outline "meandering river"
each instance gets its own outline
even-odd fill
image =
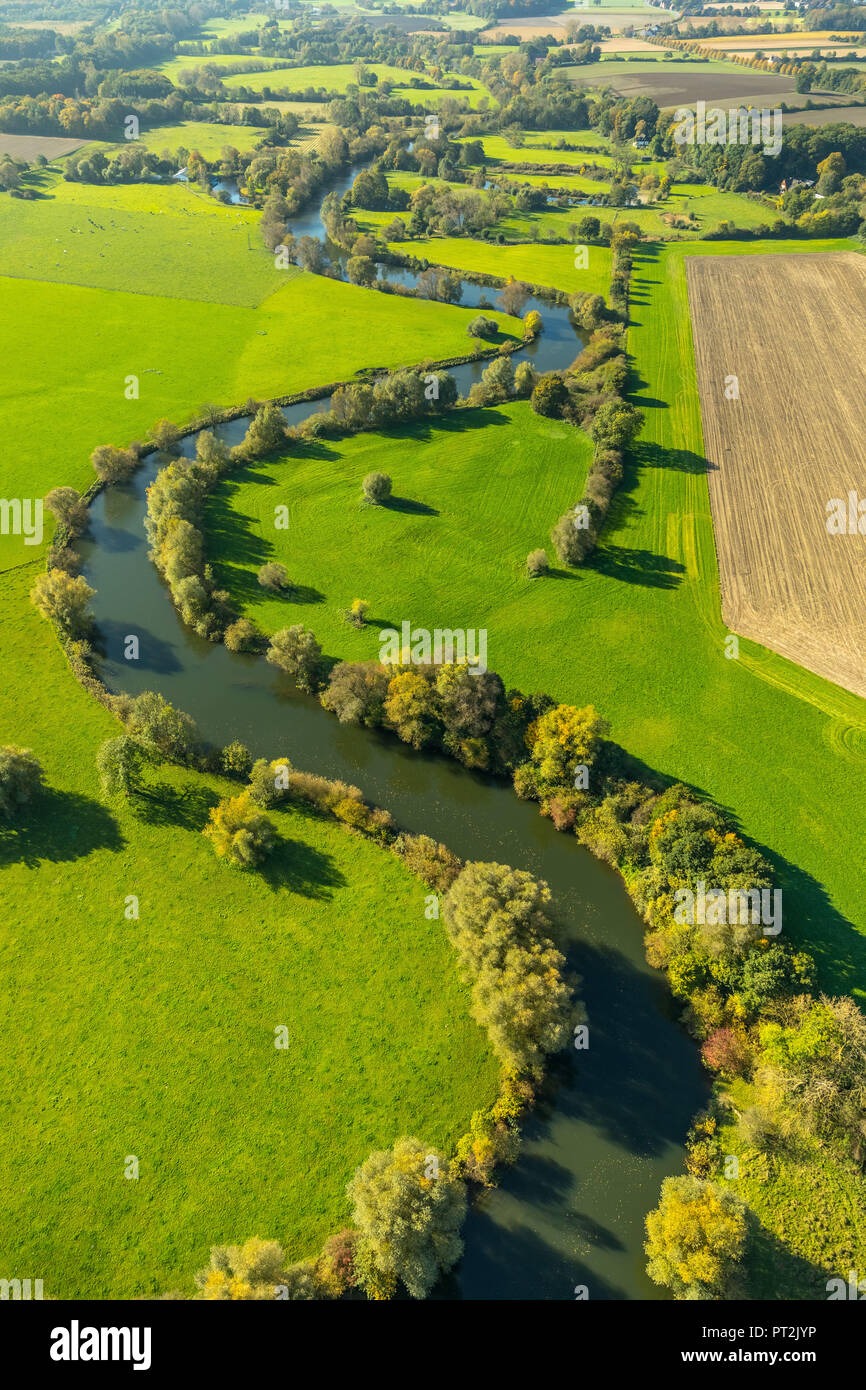
[[[92,502],[90,535],[82,545],[85,575],[96,590],[94,613],[107,650],[103,677],[112,690],[156,689],[196,719],[206,737],[219,744],[239,738],[258,755],[287,755],[298,767],[357,783],[371,800],[388,808],[403,827],[439,838],[465,859],[497,860],[527,870],[549,882],[570,963],[580,975],[589,1021],[589,1049],[558,1058],[552,1070],[550,1096],[527,1121],[520,1160],[472,1208],[465,1228],[466,1256],[436,1296],[469,1299],[573,1299],[582,1287],[594,1299],[659,1297],[644,1273],[643,1217],[656,1202],[662,1177],[682,1171],[684,1136],[707,1091],[696,1049],[675,1021],[673,1005],[660,976],[644,963],[641,923],[619,877],[502,784],[465,770],[446,758],[417,754],[390,737],[341,724],[266,662],[203,641],[184,628],[147,553],[143,527],[146,489],[163,461],[153,455],[126,485],[105,490]],[[565,310],[532,300],[544,318],[544,333],[528,350],[540,371],[567,366],[581,348]],[[292,223],[295,234],[325,235],[317,209]],[[466,284],[462,304],[495,303],[496,291]],[[462,393],[480,374],[484,363],[453,369]],[[140,637],[140,660],[123,660],[123,638],[130,632]],[[240,419],[218,430],[232,444],[243,437],[247,422]],[[324,406],[320,401],[286,409],[293,423]],[[340,193],[351,184],[354,168],[333,183]]]

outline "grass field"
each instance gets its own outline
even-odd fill
[[[481,242],[468,238],[434,238],[406,243],[389,243],[390,249],[398,252],[408,249],[414,256],[470,273],[474,272],[512,278],[531,284],[564,290],[569,293],[584,291],[609,297],[611,274],[611,253],[608,247],[589,247],[589,266],[585,269],[575,269],[575,255],[573,246],[507,245]]]
[[[0,237],[5,243],[3,270],[4,275],[175,298],[209,300],[253,306],[282,285],[291,271],[277,269],[258,232],[258,214],[244,207],[223,205],[218,200],[181,184],[134,184],[109,186],[66,182],[57,174],[30,175],[30,180],[44,196],[30,203],[0,195]]]
[[[229,54],[216,53],[205,55],[186,55],[172,58],[159,65],[158,70],[178,86],[181,73],[194,71],[198,67],[209,65],[232,69],[237,72],[249,71],[250,66],[257,67],[264,63],[270,68],[274,66],[278,60],[256,54]]]
[[[687,268],[711,501],[720,572],[723,616],[733,632],[744,634],[861,696],[866,696],[866,618],[861,607],[866,546],[861,535],[828,534],[827,502],[843,498],[847,523],[849,491],[866,498],[866,471],[860,453],[865,424],[866,376],[857,350],[866,329],[866,257],[850,254],[747,259],[690,258]],[[802,349],[804,343],[834,343],[839,359],[831,371]],[[793,340],[788,331],[790,302],[797,302],[800,334]],[[738,380],[738,400],[732,401],[725,392],[730,373]]]
[[[218,863],[200,830],[215,799],[232,788],[218,779],[161,767],[136,813],[100,799],[93,754],[119,727],[72,679],[50,633],[26,600],[34,570],[2,575],[4,651],[13,644],[16,660],[5,662],[0,704],[2,727],[41,757],[51,789],[34,811],[0,834],[4,895],[0,947],[5,981],[0,1021],[7,1044],[3,1108],[16,1142],[0,1153],[0,1242],[7,1268],[41,1272],[47,1297],[131,1297],[179,1288],[187,1293],[213,1242],[233,1242],[257,1233],[282,1240],[292,1259],[307,1255],[346,1219],[345,1183],[368,1152],[409,1131],[439,1146],[453,1143],[476,1107],[496,1094],[496,1068],[469,1011],[444,932],[424,921],[424,887],[389,853],[305,813],[274,814],[281,841],[265,874],[246,875]],[[123,917],[129,894],[139,897],[139,921]],[[289,1029],[289,1050],[274,1049],[274,1028]],[[130,1154],[141,1163],[138,1182],[123,1177]]]
[[[302,92],[308,88],[344,92],[349,85],[357,83],[356,64],[346,63],[330,65],[310,65],[302,67],[280,69],[275,72],[260,72],[234,73],[225,77],[224,84],[227,89],[245,87],[260,92],[266,85],[276,90],[286,90],[292,92]],[[387,80],[396,85],[407,85],[411,76],[406,69],[383,63],[364,64],[368,72],[373,73],[378,81]]]
[[[245,125],[228,125],[215,122],[202,122],[189,121],[171,125],[160,126],[141,132],[140,141],[147,150],[159,154],[166,150],[173,152],[182,146],[191,151],[196,150],[208,161],[218,157],[225,146],[230,146],[243,153],[253,149],[259,141],[267,128]]]
[[[0,949],[10,982],[0,1012],[11,1046],[3,1106],[20,1139],[0,1162],[0,1246],[15,1268],[44,1271],[46,1297],[132,1295],[190,1286],[213,1241],[237,1241],[257,1232],[281,1239],[292,1256],[306,1254],[345,1220],[344,1184],[359,1160],[404,1130],[447,1146],[494,1092],[495,1068],[469,1013],[444,936],[410,928],[423,918],[424,889],[390,855],[302,814],[280,819],[283,841],[271,878],[248,879],[218,864],[199,831],[220,782],[161,768],[144,819],[100,801],[93,759],[99,743],[120,727],[77,684],[28,596],[43,554],[11,535],[0,537],[0,722],[6,737],[35,749],[52,789],[34,815],[0,837],[4,895]],[[221,226],[227,210],[180,188],[97,189],[68,184],[55,202],[15,203],[15,212],[99,219],[99,244],[111,250],[114,289],[5,276],[0,282],[0,344],[5,364],[0,416],[7,442],[6,496],[40,497],[55,484],[89,485],[94,445],[140,438],[158,417],[189,418],[206,400],[227,404],[315,385],[372,364],[393,365],[461,352],[474,311],[380,295],[298,272],[250,304],[215,302],[206,293],[238,297],[239,262],[206,261],[207,231]],[[190,215],[155,213],[149,278],[132,276],[121,237],[162,193]],[[57,251],[44,222],[31,243],[45,267]],[[273,1029],[286,1023],[295,1050],[274,1052]],[[125,922],[122,907],[131,892],[141,901],[141,921]],[[138,1183],[122,1176],[130,1153],[142,1163]],[[128,373],[139,376],[139,399],[125,398]],[[3,243],[21,255],[20,243],[9,222]],[[180,249],[197,228],[196,256]]]

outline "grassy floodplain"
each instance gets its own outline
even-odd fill
[[[163,766],[137,815],[101,797],[94,765],[95,750],[120,726],[78,686],[28,596],[44,555],[12,535],[0,537],[0,723],[8,736],[37,752],[51,788],[37,810],[0,834],[4,904],[0,950],[12,988],[4,994],[2,1027],[17,1042],[2,1101],[21,1142],[3,1160],[1,1246],[17,1267],[46,1269],[46,1296],[126,1296],[190,1287],[212,1241],[242,1239],[260,1228],[278,1236],[292,1256],[307,1254],[345,1219],[345,1184],[358,1161],[405,1130],[447,1147],[495,1092],[496,1068],[474,1023],[443,934],[406,931],[423,914],[424,890],[392,856],[306,814],[278,817],[283,841],[271,878],[250,880],[219,864],[199,830],[226,783]],[[58,199],[0,205],[30,219],[30,246],[8,237],[17,255],[33,254],[45,278],[2,278],[0,339],[6,365],[1,416],[8,449],[4,486],[11,495],[40,496],[59,483],[84,489],[93,478],[88,455],[97,443],[141,438],[156,418],[188,419],[206,400],[226,404],[313,386],[371,365],[371,342],[382,367],[462,352],[472,311],[376,294],[298,272],[242,282],[238,252],[213,259],[237,212],[182,188],[139,185],[105,188],[57,183]],[[66,282],[55,236],[90,217],[100,225],[75,264],[80,277],[93,276],[103,248],[107,286]],[[275,1085],[273,1028],[283,1021],[307,1039]],[[130,262],[123,237],[149,218],[156,227],[149,257]],[[128,1153],[142,1161],[141,1182],[123,1180]],[[123,920],[128,893],[141,899],[140,922]],[[139,375],[139,399],[124,395],[127,373]]]
[[[369,599],[373,614],[391,619],[397,594],[413,623],[435,627],[446,612],[454,626],[487,624],[491,666],[510,684],[551,690],[560,700],[591,701],[611,719],[617,740],[653,768],[691,783],[733,814],[746,834],[770,849],[787,897],[787,921],[818,958],[825,987],[866,995],[866,920],[858,829],[866,803],[866,719],[862,701],[744,640],[739,661],[726,659],[683,268],[684,254],[745,254],[836,249],[841,243],[789,242],[682,244],[643,252],[638,258],[630,345],[640,376],[633,399],[646,410],[647,424],[596,558],[578,573],[531,583],[520,570],[528,548],[544,543],[560,511],[560,494],[540,493],[527,529],[526,494],[512,478],[513,467],[535,478],[537,443],[513,457],[507,445],[535,426],[528,406],[519,404],[484,414],[510,422],[476,436],[472,430],[447,426],[449,446],[436,445],[439,427],[419,427],[327,446],[341,462],[317,475],[316,508],[328,514],[341,546],[310,551],[295,526],[281,543],[257,516],[252,485],[237,498],[244,544],[216,557],[235,568],[231,583],[252,616],[271,628],[305,620],[332,653],[357,658],[377,655],[377,625],[358,633],[341,624],[340,613],[355,596]],[[492,521],[481,509],[462,511],[463,525],[452,528],[445,480],[430,488],[425,457],[467,458],[466,475],[473,482],[507,466],[509,483],[497,495]],[[394,475],[396,493],[434,510],[408,519],[398,507],[359,524],[344,462],[356,454],[355,485],[372,466]],[[254,571],[271,553],[285,562],[292,577],[325,595],[320,606],[268,601],[255,591]],[[304,508],[306,494],[294,460],[283,469],[287,503]],[[564,489],[578,496],[583,474],[562,460]],[[370,523],[369,564],[354,527]],[[444,591],[428,577],[440,570],[446,575]],[[393,547],[384,540],[393,525]]]

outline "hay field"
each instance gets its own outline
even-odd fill
[[[69,138],[7,133],[0,133],[0,155],[10,155],[13,159],[34,162],[39,155],[44,155],[49,161],[70,154],[87,142],[83,139],[74,137]]]
[[[866,329],[866,258],[852,252],[727,259],[694,256],[686,264],[724,619],[732,632],[749,637],[845,688],[866,697],[866,535],[828,533],[827,506],[829,499],[866,498],[866,366],[861,349]],[[725,382],[732,376],[738,377],[739,400],[726,399]]]

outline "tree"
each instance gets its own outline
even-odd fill
[[[347,264],[347,274],[350,283],[358,285],[371,286],[376,279],[377,269],[375,262],[369,256],[357,255],[349,258]]]
[[[72,534],[78,534],[86,528],[88,520],[88,511],[78,492],[73,487],[56,487],[49,492],[45,499],[45,505],[60,526],[66,526]]]
[[[601,737],[608,732],[608,726],[591,705],[580,708],[560,703],[549,709],[530,725],[526,738],[530,748],[536,786],[540,794],[545,795],[560,789],[574,786],[576,767],[592,765]]]
[[[348,612],[348,617],[353,626],[360,629],[365,625],[370,606],[369,601],[358,598],[354,598]]]
[[[564,563],[574,566],[580,564],[593,547],[596,540],[596,533],[588,513],[584,513],[588,523],[585,527],[578,524],[579,514],[575,511],[563,514],[551,530],[550,537],[558,558]]]
[[[438,705],[435,689],[429,678],[416,669],[400,671],[390,680],[385,705],[385,714],[388,723],[403,741],[418,749],[422,748],[435,740],[439,732]]]
[[[398,1139],[392,1149],[373,1152],[355,1173],[347,1188],[358,1233],[354,1253],[354,1271],[358,1282],[371,1297],[388,1296],[400,1280],[414,1299],[426,1298],[442,1274],[452,1268],[462,1254],[463,1246],[460,1234],[466,1210],[466,1194],[463,1182],[449,1175],[447,1161],[412,1137]]]
[[[131,449],[122,449],[109,445],[97,447],[91,455],[92,464],[99,479],[107,485],[111,485],[126,480],[138,464],[139,460],[137,452]]]
[[[238,740],[234,740],[222,749],[220,755],[220,764],[223,771],[230,776],[245,776],[249,774],[253,763],[253,758],[248,748]]]
[[[278,562],[270,561],[261,566],[257,576],[259,585],[272,592],[278,592],[289,587],[289,577],[285,566]]]
[[[500,303],[505,313],[515,317],[520,317],[530,293],[529,287],[521,282],[510,279],[500,292]]]
[[[226,628],[224,635],[224,644],[228,650],[236,653],[241,652],[253,652],[259,649],[263,639],[258,630],[252,622],[245,618],[240,618]]]
[[[516,368],[514,382],[515,394],[520,397],[526,397],[531,395],[538,380],[538,375],[530,361],[521,361]]]
[[[74,577],[60,569],[52,569],[38,576],[30,595],[32,601],[43,617],[57,625],[70,639],[85,637],[91,630],[93,619],[89,603],[95,592],[81,576]]]
[[[378,727],[382,724],[384,716],[384,706],[388,691],[390,678],[388,671],[375,661],[365,662],[340,662],[331,673],[327,690],[322,698],[323,705],[336,714],[341,723],[358,723],[370,728]]]
[[[546,1055],[561,1049],[568,1037],[572,1014],[571,994],[564,978],[565,959],[550,939],[552,926],[546,911],[551,897],[547,884],[501,863],[467,863],[445,896],[442,912],[445,928],[471,984],[473,1017],[486,1028],[497,1056],[509,1071],[540,1077]]]
[[[672,1290],[677,1300],[688,1300],[724,1297],[733,1267],[741,1258],[746,1236],[746,1217],[744,1205],[734,1194],[711,1182],[692,1176],[666,1178],[662,1184],[659,1206],[646,1217],[647,1241],[645,1247],[648,1257],[647,1272],[653,1281]]]
[[[119,735],[103,742],[96,754],[96,765],[100,778],[103,793],[109,797],[127,796],[140,789],[142,770],[149,756],[148,748],[140,741],[128,735]]]
[[[629,447],[644,421],[643,413],[625,401],[615,400],[603,404],[595,414],[589,432],[593,440],[602,447],[624,450]]]
[[[180,437],[180,431],[177,425],[165,418],[160,418],[151,428],[148,432],[148,436],[159,451],[168,454],[174,454],[178,452],[178,444]]]
[[[267,660],[292,676],[300,689],[308,692],[314,690],[319,678],[322,659],[322,649],[312,632],[299,623],[279,631],[272,636],[266,655]]]
[[[550,418],[560,418],[571,401],[563,375],[559,373],[548,373],[539,379],[533,390],[531,398],[531,407],[537,413]]]
[[[768,1022],[759,1027],[760,1051],[755,1063],[760,1093],[771,1101],[774,1109],[788,1115],[798,1129],[810,1135],[866,1135],[866,1017],[850,997],[833,998],[822,994],[817,1000],[805,995],[796,1000],[785,1022]]]
[[[136,697],[126,722],[129,733],[154,749],[168,759],[191,766],[200,758],[203,745],[201,736],[195,723],[189,715],[177,710],[158,692],[146,691]]]
[[[0,747],[0,815],[9,818],[38,794],[44,784],[44,775],[40,764],[31,750],[13,744]]]
[[[535,578],[549,573],[549,561],[545,550],[538,548],[529,553],[526,560],[527,570],[530,578]]]
[[[225,798],[211,809],[209,821],[202,832],[211,842],[218,857],[225,857],[233,864],[244,869],[253,868],[261,863],[273,847],[276,837],[272,824],[268,818],[255,808],[248,788],[235,797]]]
[[[241,448],[245,457],[251,459],[260,458],[279,449],[286,441],[286,419],[279,407],[273,404],[265,404],[258,409],[250,423]]]
[[[195,1274],[195,1282],[199,1290],[197,1297],[210,1301],[251,1300],[273,1300],[284,1281],[285,1257],[282,1247],[275,1241],[264,1241],[257,1237],[249,1240],[242,1246],[212,1246],[209,1267]]]
[[[379,472],[371,472],[364,477],[362,484],[363,498],[372,505],[381,505],[390,498],[392,491],[392,481],[389,475]]]
[[[478,315],[471,321],[467,327],[467,333],[471,336],[479,338],[490,339],[495,337],[499,330],[497,321],[483,315]]]

